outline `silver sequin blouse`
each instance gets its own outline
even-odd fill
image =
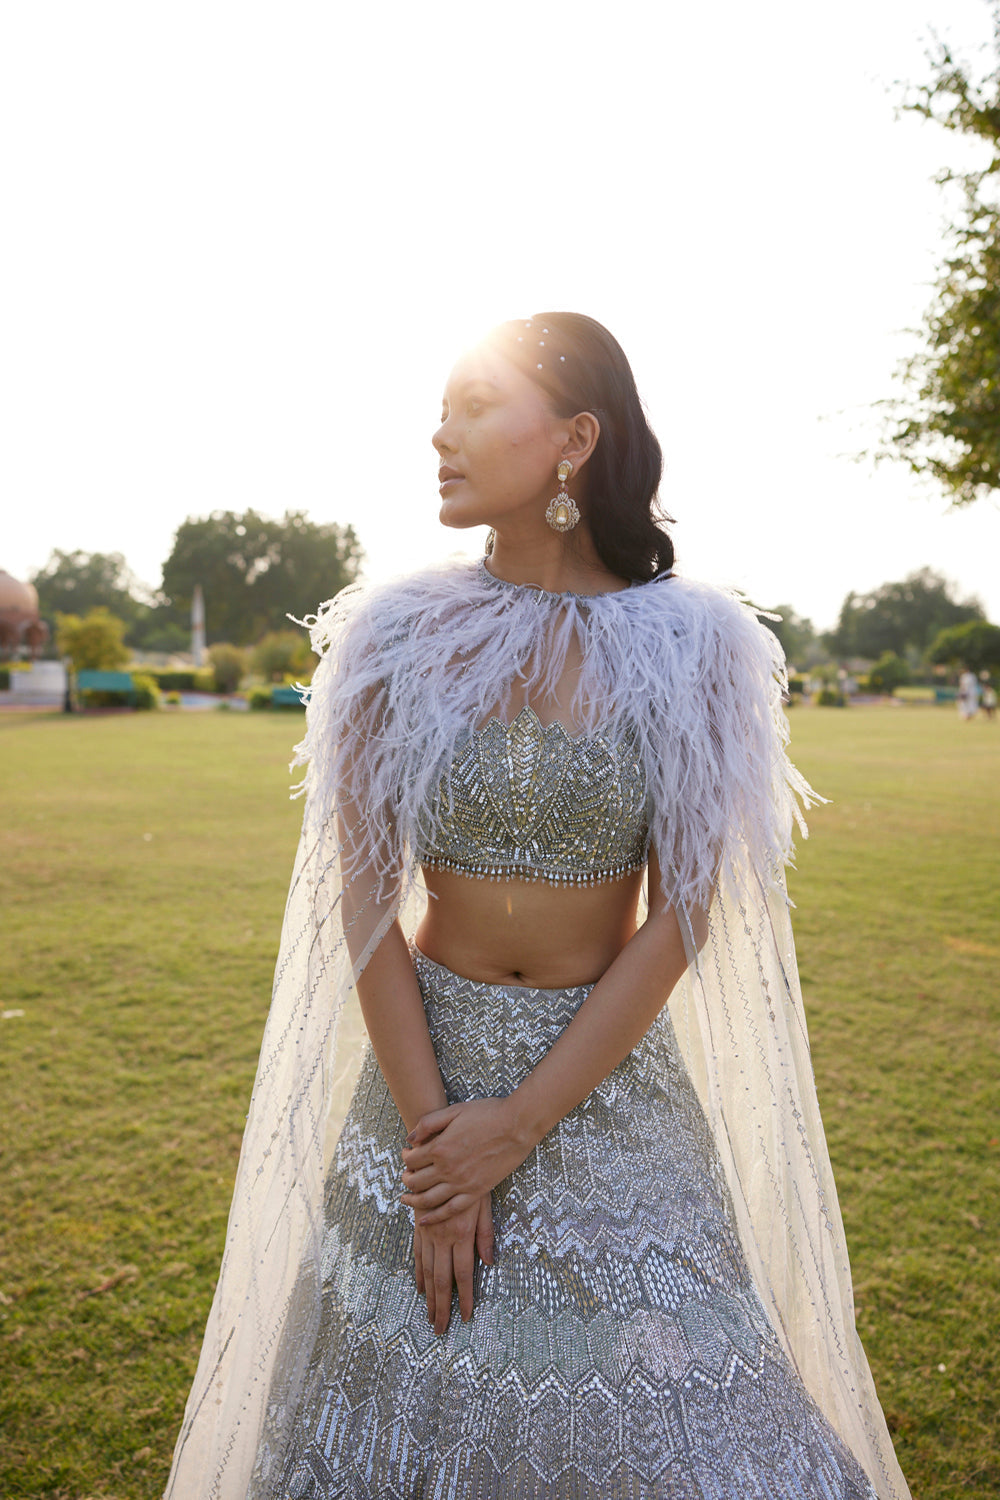
[[[592,885],[641,869],[646,864],[649,828],[645,775],[636,745],[629,735],[616,742],[600,735],[572,737],[560,723],[542,724],[533,709],[524,706],[510,725],[494,717],[459,744],[449,769],[441,778],[429,816],[425,820],[418,851],[421,863],[432,869],[447,869],[483,879],[525,878],[557,884]]]

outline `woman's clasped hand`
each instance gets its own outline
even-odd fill
[[[426,1298],[428,1317],[438,1335],[444,1335],[450,1321],[453,1287],[457,1290],[461,1317],[465,1322],[472,1318],[475,1253],[487,1265],[492,1265],[494,1240],[491,1201],[488,1193],[468,1208],[452,1216],[443,1223],[425,1228],[415,1223],[413,1242],[415,1276],[418,1292]]]
[[[414,1257],[418,1290],[427,1298],[428,1316],[438,1334],[443,1334],[448,1326],[452,1300],[452,1281],[457,1289],[461,1315],[466,1322],[472,1316],[474,1251],[487,1266],[493,1262],[491,1190],[521,1164],[534,1144],[518,1131],[510,1100],[487,1098],[455,1104],[423,1116],[409,1136],[403,1152],[402,1201],[415,1210]]]

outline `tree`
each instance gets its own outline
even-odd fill
[[[977,171],[942,170],[936,181],[959,190],[959,208],[950,231],[951,250],[943,264],[922,331],[923,347],[902,365],[899,374],[905,395],[884,403],[887,418],[878,457],[900,458],[917,474],[933,476],[958,507],[1000,489],[1000,2],[992,5],[997,66],[980,79],[942,43],[930,60],[932,77],[902,107],[984,147],[984,163]]]
[[[54,549],[48,562],[31,580],[38,591],[41,614],[53,623],[59,614],[83,615],[94,608],[103,607],[125,623],[125,642],[136,649],[171,652],[188,650],[190,643],[190,622],[179,625],[170,619],[161,599],[140,582],[121,553],[64,552]]]
[[[838,658],[859,657],[875,661],[888,651],[903,658],[908,648],[922,655],[943,628],[985,618],[983,609],[976,599],[960,601],[953,597],[952,587],[946,579],[928,567],[907,576],[903,581],[884,584],[865,596],[850,592],[842,604],[837,627],[824,638],[827,648]]]
[[[178,528],[171,553],[163,568],[163,589],[173,622],[187,626],[194,588],[200,583],[204,592],[207,639],[246,645],[285,625],[287,616],[309,612],[355,579],[363,553],[350,525],[312,523],[303,512],[289,512],[279,521],[250,510],[244,513],[216,512],[206,518],[189,518]]]
[[[123,641],[125,622],[114,616],[105,607],[97,607],[89,611],[85,617],[61,614],[57,618],[56,642],[60,654],[69,657],[75,670],[116,670],[129,662],[130,653]]]
[[[805,666],[808,657],[817,643],[815,630],[811,621],[797,615],[790,605],[781,604],[775,607],[773,613],[781,616],[780,620],[768,620],[764,622],[777,638],[782,646],[787,662]]]
[[[121,553],[88,553],[80,550],[66,552],[55,549],[47,562],[30,580],[38,592],[40,614],[54,622],[58,614],[82,616],[102,606],[130,626],[134,622],[142,606],[138,596],[144,591]]]
[[[992,671],[1000,669],[1000,627],[981,620],[976,620],[942,630],[933,642],[928,655],[932,662],[951,665],[961,665],[977,673],[983,670]]]
[[[172,617],[167,604],[161,603],[153,606],[141,605],[136,620],[126,632],[126,642],[138,650],[162,653],[170,655],[190,652],[191,646],[191,622],[179,623]]]

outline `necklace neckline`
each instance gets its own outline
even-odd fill
[[[640,585],[639,580],[631,580],[625,589],[607,590],[589,594],[566,590],[562,591],[547,590],[538,585],[516,582],[502,578],[492,573],[485,558],[479,558],[478,565],[480,575],[489,583],[503,589],[521,592],[528,591],[533,595],[545,599],[558,600],[569,599],[585,601],[607,598],[626,593]]]

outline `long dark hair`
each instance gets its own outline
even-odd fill
[[[663,468],[661,447],[648,423],[628,361],[620,345],[605,327],[588,316],[566,312],[549,312],[499,325],[485,340],[511,359],[548,395],[558,416],[569,417],[588,410],[600,421],[600,436],[584,472],[584,504],[587,523],[602,563],[616,576],[646,581],[672,569],[674,558],[673,541],[660,523],[671,521],[656,501]]]

